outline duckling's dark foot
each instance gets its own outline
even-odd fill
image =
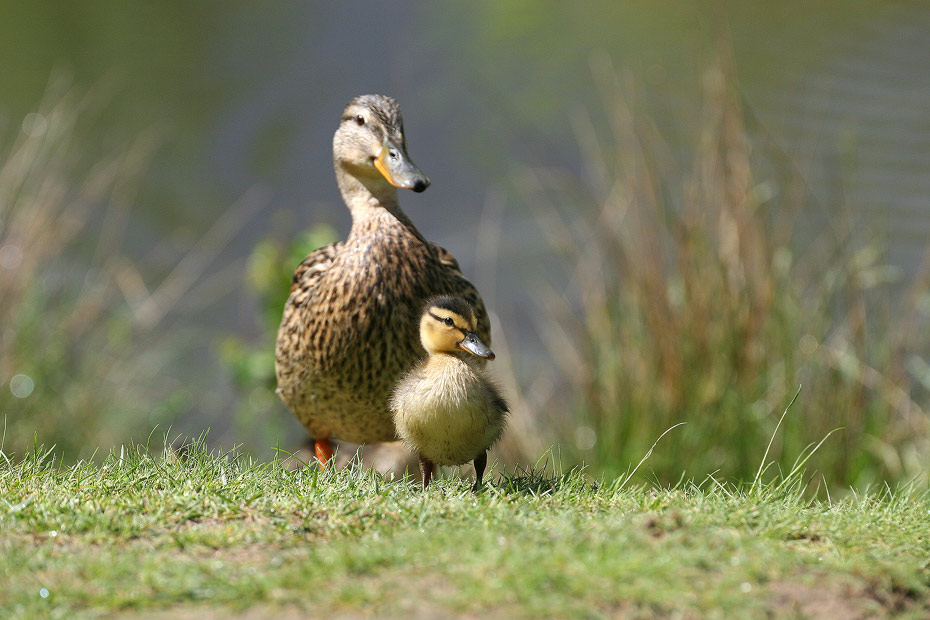
[[[434,463],[431,461],[420,456],[419,461],[422,483],[422,488],[425,489],[431,480],[434,472]]]
[[[328,462],[332,459],[334,452],[332,445],[328,437],[321,439],[315,439],[314,443],[315,455],[321,469],[325,468]]]
[[[476,481],[472,491],[476,492],[481,488],[483,475],[487,464],[487,452],[485,451],[475,457],[473,462],[476,474]]]

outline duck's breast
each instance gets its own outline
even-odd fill
[[[442,356],[442,362],[432,358],[402,381],[395,394],[392,404],[398,434],[416,452],[438,464],[455,465],[470,461],[493,444],[499,438],[503,424],[503,414],[495,409],[484,377],[479,370],[452,356]]]

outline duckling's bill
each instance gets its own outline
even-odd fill
[[[374,166],[392,186],[404,189],[410,189],[418,193],[424,191],[430,184],[429,180],[416,166],[410,159],[405,150],[395,144],[390,140],[385,140],[379,154],[374,160]]]
[[[465,338],[461,341],[457,343],[458,348],[485,359],[491,360],[495,360],[495,355],[481,340],[476,333],[469,331],[465,331]]]

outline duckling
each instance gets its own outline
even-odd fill
[[[315,454],[322,468],[332,456],[331,436],[359,444],[395,440],[396,434],[389,407],[391,392],[400,377],[423,356],[416,325],[424,300],[436,295],[451,294],[463,297],[474,306],[478,332],[484,342],[489,342],[490,328],[483,301],[475,287],[463,276],[456,260],[446,250],[426,240],[400,208],[397,188],[423,192],[431,183],[408,156],[400,108],[394,99],[381,95],[365,95],[352,99],[345,107],[333,140],[334,171],[341,195],[353,218],[348,239],[317,249],[296,268],[277,337],[275,367],[279,396],[305,427],[315,444]]]
[[[440,296],[428,300],[419,324],[420,341],[429,356],[412,369],[396,386],[391,402],[397,433],[410,449],[419,455],[423,489],[429,484],[435,465],[460,465],[473,460],[476,473],[475,491],[480,487],[487,461],[487,450],[501,437],[509,407],[496,386],[484,373],[478,359],[494,360],[494,354],[476,333],[478,325],[474,308],[463,298],[451,296]]]

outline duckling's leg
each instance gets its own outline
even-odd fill
[[[476,493],[481,486],[483,476],[487,462],[487,451],[484,451],[475,458],[473,462],[476,474],[476,482],[473,489]]]
[[[419,460],[423,490],[425,489],[431,480],[434,470],[434,463],[424,457],[420,456]]]
[[[315,455],[321,469],[325,468],[326,464],[330,461],[334,453],[332,445],[328,437],[327,438],[317,439],[314,440]]]

